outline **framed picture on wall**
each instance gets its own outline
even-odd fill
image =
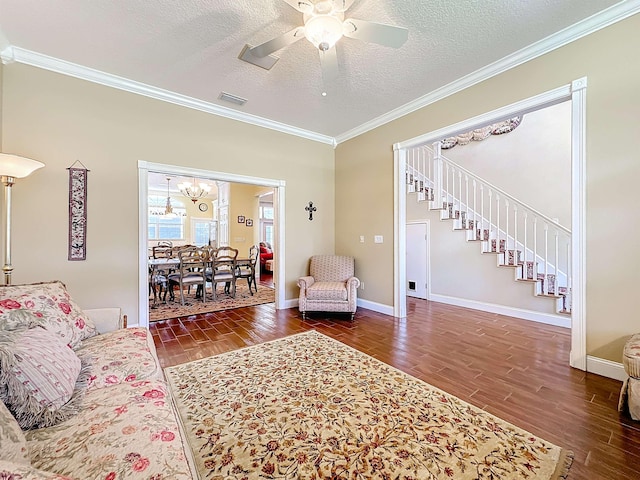
[[[238,216],[237,219],[238,223],[245,223],[245,216]]]
[[[249,227],[252,227],[253,225],[253,220],[251,219],[246,219],[245,225]]]

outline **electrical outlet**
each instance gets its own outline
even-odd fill
[[[383,236],[381,235],[375,235],[374,238],[374,243],[383,243]]]
[[[361,235],[359,238],[360,242],[361,243],[365,243],[365,236]]]

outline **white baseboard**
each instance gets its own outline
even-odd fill
[[[391,306],[378,303],[359,298],[357,301],[357,306],[371,310],[380,313],[387,315],[393,316],[393,307]]]
[[[380,313],[393,316],[393,307],[386,305],[361,299],[358,299],[357,302],[358,307],[364,308]],[[299,303],[299,298],[285,300],[283,308],[291,308],[298,307]]]
[[[282,309],[286,309],[291,308],[298,307],[299,303],[299,299],[297,298],[293,298],[295,299],[291,299],[285,300],[284,304],[282,308]]]
[[[594,373],[609,378],[621,381],[624,381],[627,377],[623,364],[600,358],[587,355],[587,372]]]
[[[571,328],[571,319],[569,316],[549,314],[507,306],[488,303],[436,294],[430,294],[429,300],[442,303],[493,313],[509,316],[526,320],[567,328]]]

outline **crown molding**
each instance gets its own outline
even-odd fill
[[[238,121],[330,145],[335,147],[335,138],[324,135],[235,110],[142,83],[62,60],[18,47],[14,46],[9,46],[0,53],[0,57],[4,65],[16,62],[48,70],[80,79],[148,97]]]
[[[110,74],[14,46],[9,46],[0,52],[0,57],[3,64],[17,62],[49,70],[55,72],[193,109],[330,145],[335,148],[339,144],[422,108],[529,61],[640,12],[640,0],[624,0],[615,5],[542,40],[533,44],[389,112],[335,137],[324,135],[235,110]]]
[[[537,42],[429,93],[417,99],[346,132],[336,137],[336,145],[344,142],[445,98],[506,71],[536,58],[640,12],[640,0],[625,0],[621,2]]]

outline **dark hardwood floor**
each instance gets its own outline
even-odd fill
[[[575,456],[568,479],[640,479],[640,422],[633,422],[627,413],[617,413],[617,405],[620,382],[570,368],[568,364],[570,337],[569,330],[507,317],[420,300],[409,299],[407,320],[402,320],[359,308],[353,323],[346,316],[312,313],[311,318],[303,322],[297,309],[276,311],[273,304],[263,305],[153,323],[151,328],[162,365],[169,366],[252,345],[312,329],[319,331],[429,383],[551,442],[573,451]]]

